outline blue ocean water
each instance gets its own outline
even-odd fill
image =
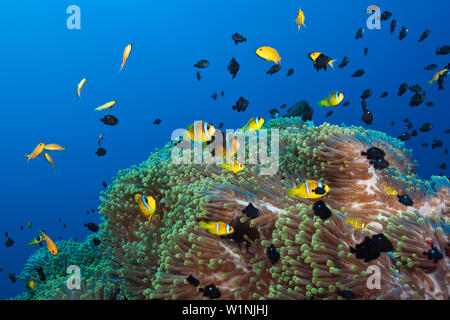
[[[268,110],[305,99],[314,109],[313,121],[316,125],[325,121],[335,124],[357,125],[386,132],[395,137],[408,130],[402,120],[408,117],[417,129],[425,122],[433,123],[433,129],[406,142],[420,166],[417,172],[424,178],[449,171],[439,169],[439,165],[447,160],[444,150],[448,144],[449,90],[437,90],[437,83],[426,89],[426,82],[448,62],[448,56],[436,56],[436,47],[446,45],[450,35],[447,21],[450,11],[449,1],[363,1],[359,0],[333,1],[210,1],[206,0],[184,1],[53,1],[12,1],[3,5],[0,14],[3,47],[1,51],[2,73],[0,80],[0,135],[3,147],[0,199],[1,206],[0,299],[11,297],[23,291],[24,285],[20,280],[13,284],[7,277],[8,273],[19,274],[27,258],[36,248],[27,246],[39,229],[44,229],[54,239],[83,239],[91,232],[83,225],[88,222],[100,223],[100,216],[85,213],[98,205],[103,180],[110,184],[118,170],[143,162],[155,148],[162,147],[176,128],[184,128],[195,120],[204,120],[217,124],[223,121],[225,129],[242,127],[250,117],[257,116],[270,119]],[[339,61],[345,56],[351,57],[347,68],[316,72],[307,56],[312,51],[320,51]],[[426,101],[434,101],[435,107],[409,107],[409,100],[413,93],[409,91],[401,98],[396,95],[402,82],[421,85],[426,91]],[[54,169],[41,157],[27,163],[24,154],[30,153],[39,142],[60,144],[68,150],[51,152],[55,162]],[[328,108],[317,108],[317,102],[336,89],[342,91],[351,103],[348,107],[335,107],[332,117],[324,118]],[[282,69],[275,75],[265,74],[272,64],[256,56],[254,51],[261,46],[272,46],[280,52]],[[368,30],[366,8],[373,3],[394,14],[390,20],[383,22],[380,30]],[[81,8],[81,30],[68,30],[66,8],[73,3]],[[375,116],[370,126],[361,121],[361,93],[368,88],[374,90],[366,106]],[[298,32],[294,21],[299,5],[305,13],[307,27]],[[251,101],[247,111],[238,113],[230,108],[242,96]],[[241,65],[238,75],[233,81],[226,67],[233,56]],[[200,71],[203,79],[197,81],[193,64],[202,59],[210,60],[210,66]],[[133,49],[123,71],[119,74],[123,50],[128,43],[133,43]],[[98,120],[106,114],[114,114],[120,121],[117,126],[107,127]],[[111,100],[118,101],[112,111],[94,113],[93,108]],[[105,136],[102,145],[108,152],[104,157],[97,157],[97,137],[101,132]],[[420,146],[424,142],[432,143],[433,139],[440,139],[445,145],[435,150]],[[76,95],[76,87],[81,78],[88,78],[80,100]],[[246,36],[247,42],[235,45],[230,36],[236,32]],[[410,29],[407,37],[399,42],[398,34],[403,25]],[[431,29],[431,35],[422,44],[417,41],[425,29]],[[16,243],[7,249],[3,232],[7,232]],[[367,72],[362,78],[352,78],[350,74],[361,68]],[[353,39],[358,28],[366,29],[362,40]],[[391,36],[389,26],[392,19],[397,19],[397,30]],[[423,68],[432,62],[439,66],[433,72]],[[295,68],[294,76],[285,77],[289,68]],[[378,98],[384,90],[390,92],[386,99]],[[163,121],[159,126],[152,124],[157,117]],[[216,101],[210,98],[214,92],[220,93]],[[33,224],[32,231],[26,227],[28,220]],[[370,49],[366,57],[363,52],[364,47]]]

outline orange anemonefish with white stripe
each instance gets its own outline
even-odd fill
[[[297,196],[304,199],[314,199],[324,197],[329,191],[329,187],[325,184],[320,181],[313,180],[309,180],[304,183],[292,189],[288,189],[287,194],[292,197]]]
[[[207,231],[212,234],[220,236],[228,235],[234,233],[234,231],[233,227],[228,224],[224,222],[219,222],[209,221],[211,222],[199,221],[199,226]]]
[[[205,121],[195,121],[194,123],[190,125],[184,133],[183,136],[186,140],[189,140],[201,142],[207,142],[211,140],[215,132],[215,130],[214,126]]]
[[[139,194],[135,194],[135,199],[138,205],[139,210],[143,216],[149,219],[149,224],[156,210],[156,202],[154,198],[150,196],[146,196]]]

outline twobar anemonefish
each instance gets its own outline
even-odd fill
[[[288,189],[287,194],[292,197],[297,196],[304,199],[312,199],[324,197],[329,191],[329,187],[325,184],[320,181],[313,180],[309,180],[304,183],[295,187],[297,188]]]
[[[36,284],[34,280],[31,280],[29,283],[29,288],[33,290],[37,289],[36,288]]]
[[[128,44],[124,50],[123,57],[123,61],[121,65],[121,67],[119,71],[120,72],[121,72],[131,52],[132,46],[131,44]]]
[[[36,147],[31,154],[27,155],[25,155],[28,159],[27,161],[31,160],[29,159],[34,159],[40,155],[42,155],[41,154],[45,148],[45,144],[43,143],[39,143]]]
[[[234,231],[233,227],[223,222],[215,222],[213,221],[209,222],[199,221],[199,226],[207,231],[212,234],[220,236],[228,235],[233,233]]]
[[[108,102],[94,109],[96,111],[105,110],[113,107],[116,103],[116,101],[112,101]]]
[[[431,86],[433,82],[437,81],[441,75],[448,71],[448,69],[446,68],[442,70],[435,73],[431,80],[427,82],[428,86]]]
[[[351,225],[352,227],[360,230],[367,229],[367,225],[363,222],[360,220],[350,219],[346,219],[345,223]]]
[[[218,143],[215,140],[213,143],[213,148],[212,152],[213,156],[218,157],[225,157],[232,158],[237,152],[240,146],[240,144],[236,137],[230,132],[226,133],[221,131],[222,135],[222,144]]]
[[[395,187],[389,186],[384,186],[385,191],[389,194],[389,195],[394,196],[398,195],[398,192],[393,188]]]
[[[135,199],[138,205],[139,210],[144,217],[148,218],[150,224],[150,222],[156,210],[156,202],[154,198],[150,196],[144,196],[140,194],[135,194]]]
[[[306,28],[306,25],[304,24],[305,18],[303,11],[299,8],[298,14],[296,19],[295,20],[296,23],[298,28],[298,30],[299,32],[302,25]]]
[[[271,61],[277,64],[279,64],[281,60],[281,58],[278,53],[276,49],[266,46],[262,46],[264,47],[261,47],[256,50],[256,54],[260,57],[267,61]]]
[[[81,100],[81,90],[85,84],[86,82],[86,78],[83,78],[79,83],[77,89],[77,94]]]
[[[221,164],[222,167],[231,172],[236,173],[241,171],[244,170],[245,166],[244,164],[240,164],[236,161],[238,160],[234,160],[234,163],[230,164],[226,164],[226,163]]]
[[[343,93],[337,90],[334,90],[333,92],[329,94],[326,98],[322,100],[318,103],[319,107],[326,106],[326,107],[337,106],[343,101],[344,97]]]
[[[247,123],[247,124],[242,127],[242,130],[245,131],[251,131],[258,130],[262,127],[264,123],[264,119],[263,118],[253,117]]]
[[[203,142],[207,142],[211,140],[215,132],[215,130],[214,126],[205,121],[195,121],[194,123],[190,125],[184,133],[183,136],[185,139],[194,141]]]

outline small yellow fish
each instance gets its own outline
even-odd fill
[[[250,131],[258,130],[262,127],[264,123],[264,119],[262,118],[251,118],[247,123],[242,129],[242,130],[247,131],[247,130]]]
[[[324,197],[329,191],[329,187],[325,184],[320,181],[313,180],[309,180],[293,189],[288,189],[287,193],[289,197],[297,196],[304,199],[314,199]]]
[[[43,240],[45,240],[47,247],[51,254],[56,256],[58,253],[57,247],[56,246],[52,240],[42,231],[41,232]]]
[[[395,187],[389,186],[384,186],[385,191],[389,194],[389,195],[394,196],[398,195],[398,192],[393,188]]]
[[[77,94],[81,100],[81,90],[85,84],[86,82],[86,78],[85,78],[81,80],[78,85],[77,90]]]
[[[256,54],[260,57],[267,61],[271,61],[277,64],[278,64],[281,62],[281,58],[279,55],[279,54],[276,49],[266,46],[262,46],[264,47],[261,47],[256,50]]]
[[[295,20],[296,23],[298,28],[298,30],[299,32],[302,25],[306,28],[306,25],[304,24],[305,18],[303,11],[299,8],[298,14],[296,19]]]
[[[144,217],[148,218],[150,222],[156,210],[156,201],[153,197],[149,196],[145,196],[140,194],[136,194],[135,197],[135,201],[137,202],[139,210]]]
[[[325,99],[321,100],[318,104],[320,107],[324,106],[329,107],[333,106],[337,106],[343,101],[344,97],[343,93],[337,90],[334,90],[333,92],[328,95]]]
[[[121,65],[121,67],[119,71],[119,72],[122,71],[123,68],[131,52],[132,46],[131,44],[128,44],[125,49],[123,55],[123,61]]]
[[[367,225],[365,225],[365,223],[360,220],[348,219],[346,219],[345,223],[351,225],[352,227],[360,230],[367,229]]]
[[[190,125],[184,133],[183,136],[186,140],[189,140],[201,142],[207,142],[211,140],[215,132],[215,130],[214,126],[205,121],[195,121],[194,123]]]
[[[50,155],[48,153],[44,153],[44,155],[46,159],[52,166],[53,169],[54,167],[54,162]]]
[[[101,106],[98,107],[94,109],[96,111],[105,110],[113,107],[116,103],[116,101],[111,101],[107,103],[106,103]]]
[[[223,222],[216,222],[212,221],[210,222],[199,221],[199,226],[209,232],[209,233],[221,236],[232,234],[234,231],[233,227]]]
[[[34,159],[40,155],[43,151],[45,147],[45,144],[43,143],[39,143],[30,155],[25,155],[28,159],[27,161],[31,160],[29,159]]]
[[[27,225],[30,230],[31,230],[32,226],[31,222],[28,221]]]
[[[233,164],[230,164],[222,163],[221,166],[231,172],[236,173],[241,171],[244,170],[245,166],[244,164],[239,164],[236,159]]]
[[[31,280],[29,283],[29,285],[30,289],[35,290],[36,288],[36,284],[34,280]]]
[[[49,144],[45,145],[45,150],[54,151],[64,151],[65,149],[66,148],[59,146],[61,145],[55,144]]]
[[[431,86],[433,82],[437,81],[442,74],[448,71],[448,69],[446,68],[442,70],[435,73],[431,80],[427,82],[428,86]]]

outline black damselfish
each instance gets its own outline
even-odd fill
[[[360,155],[367,156],[367,159],[372,160],[380,159],[384,159],[384,158],[386,154],[382,149],[375,147],[371,147],[371,148],[364,152],[363,150]]]
[[[373,165],[375,169],[382,170],[389,167],[389,162],[384,159],[378,159],[376,160],[371,160],[369,163]]]
[[[435,247],[431,247],[433,248],[426,252],[423,252],[424,255],[428,256],[428,259],[433,260],[435,264],[436,263],[443,258],[443,256],[441,252],[436,249],[438,248]]]
[[[247,215],[247,217],[252,218],[257,218],[260,214],[259,210],[250,202],[242,211],[243,214]]]
[[[93,232],[97,232],[99,229],[98,225],[97,225],[94,223],[91,222],[83,225],[89,229],[89,230]]]
[[[407,206],[409,206],[413,205],[413,201],[412,200],[409,196],[405,194],[406,195],[398,195],[397,198],[398,196],[398,201],[403,204]]]
[[[191,275],[190,275],[185,279],[189,282],[188,283],[195,287],[199,285],[199,283],[200,283],[198,279]]]
[[[313,207],[314,211],[314,214],[318,216],[322,219],[326,219],[331,217],[332,213],[331,211],[322,200],[320,200],[316,202]]]
[[[267,253],[269,259],[272,263],[273,264],[279,261],[280,257],[280,253],[279,252],[272,243],[267,249],[266,253]]]
[[[221,293],[220,292],[214,284],[211,284],[203,288],[199,288],[199,291],[202,291],[204,297],[208,297],[212,299],[216,299],[221,297]]]

